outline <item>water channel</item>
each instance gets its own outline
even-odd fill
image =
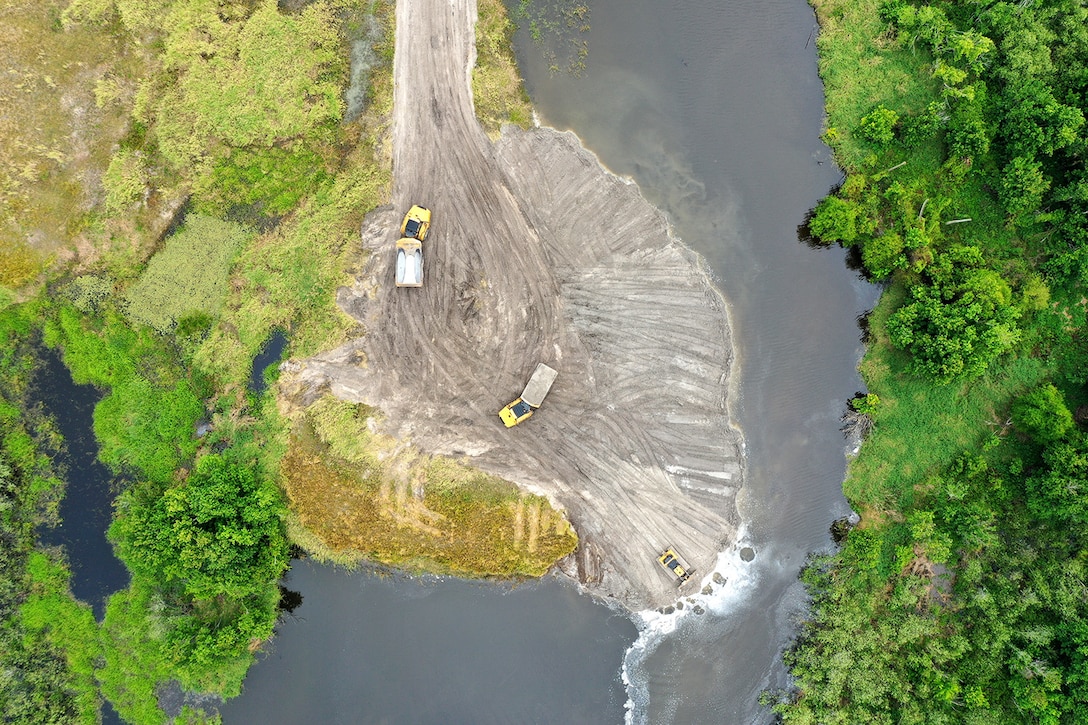
[[[447,580],[383,579],[297,563],[288,585],[306,597],[295,621],[284,622],[267,658],[252,670],[242,697],[223,707],[224,722],[537,722],[756,723],[772,719],[756,702],[762,689],[786,684],[779,656],[792,631],[791,618],[804,604],[796,576],[807,553],[830,547],[829,523],[849,510],[841,494],[846,445],[838,425],[846,401],[861,385],[855,369],[861,350],[857,318],[875,302],[876,290],[847,269],[842,250],[814,250],[798,242],[797,231],[808,209],[841,178],[820,135],[824,102],[815,64],[815,16],[803,0],[702,0],[680,4],[641,0],[591,0],[584,33],[550,38],[546,29],[564,26],[562,12],[545,23],[522,17],[516,53],[541,122],[577,133],[609,169],[636,180],[645,195],[668,214],[678,236],[709,259],[729,299],[739,357],[740,393],[734,411],[747,436],[750,481],[740,501],[754,560],[744,563],[737,546],[722,554],[730,582],[701,615],[636,618],[638,625],[552,581],[515,589]],[[585,40],[584,66],[578,74],[565,73],[564,46],[571,40]]]
[[[838,428],[845,400],[861,387],[855,368],[861,350],[856,317],[873,304],[877,292],[846,268],[841,250],[814,250],[798,242],[796,231],[807,210],[841,178],[820,140],[823,95],[815,70],[815,17],[803,0],[695,0],[685,3],[638,0],[591,0],[577,37],[588,51],[578,75],[553,70],[565,66],[562,35],[554,55],[535,42],[529,21],[517,37],[517,55],[542,122],[576,132],[610,170],[635,179],[645,195],[667,213],[678,236],[708,259],[729,299],[738,353],[739,397],[732,403],[747,440],[748,484],[740,498],[751,562],[741,561],[739,545],[722,554],[729,584],[705,604],[706,613],[628,618],[552,579],[520,586],[354,573],[297,560],[285,583],[304,600],[278,627],[278,634],[247,679],[243,695],[222,707],[224,723],[532,723],[763,723],[772,718],[756,704],[760,690],[786,684],[779,657],[804,598],[795,578],[807,553],[829,547],[828,524],[849,510],[840,493],[846,444]],[[75,593],[97,607],[123,580],[82,591],[80,565],[73,565]]]
[[[71,570],[70,586],[74,596],[92,607],[96,620],[102,621],[108,596],[128,585],[128,571],[114,555],[112,546],[105,535],[112,519],[112,501],[115,493],[112,473],[97,459],[99,447],[94,435],[92,424],[94,408],[103,395],[95,386],[75,384],[58,351],[42,347],[40,353],[41,366],[37,374],[31,395],[31,404],[40,404],[46,414],[54,419],[66,445],[57,462],[64,468],[67,485],[58,513],[60,523],[54,527],[44,527],[37,532],[42,543],[63,548]]]
[[[105,536],[112,519],[112,501],[120,487],[107,467],[98,460],[99,446],[93,431],[93,410],[104,394],[93,385],[76,385],[58,350],[40,347],[38,356],[41,361],[29,396],[31,405],[40,405],[44,413],[53,419],[64,441],[64,447],[57,459],[66,481],[65,493],[58,510],[58,525],[38,529],[39,540],[46,546],[62,548],[71,572],[70,589],[76,598],[90,605],[96,620],[102,622],[109,596],[128,586],[129,576],[125,566],[114,556],[113,547]],[[101,713],[101,725],[120,725],[121,720],[109,702],[104,702]]]

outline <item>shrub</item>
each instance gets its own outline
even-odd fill
[[[902,237],[898,233],[891,232],[866,240],[862,246],[862,260],[865,267],[875,280],[884,279],[895,270],[906,266],[906,258],[904,254],[904,245]]]
[[[921,113],[908,117],[901,122],[901,141],[906,148],[913,149],[934,138],[940,130],[942,122],[943,105],[935,101],[929,104]]]
[[[880,104],[878,107],[861,119],[858,132],[862,137],[878,145],[886,145],[894,139],[896,127],[900,119],[896,112]]]
[[[126,294],[126,313],[131,319],[150,326],[161,332],[168,332],[180,318],[198,311],[217,317],[227,292],[227,276],[237,251],[248,239],[249,233],[238,225],[199,215],[190,215],[183,230],[168,239],[164,247],[150,261],[146,270]]]
[[[126,149],[121,149],[113,156],[107,169],[102,178],[102,182],[106,193],[105,206],[107,214],[120,215],[132,205],[143,198],[149,183],[149,174],[140,153]]]
[[[209,143],[217,140],[231,147],[270,147],[281,142],[306,136],[322,125],[337,124],[343,111],[340,86],[344,69],[334,15],[326,3],[310,4],[298,15],[282,15],[274,2],[264,2],[244,21],[227,22],[214,10],[201,12],[184,3],[173,8],[166,23],[165,58],[167,68],[178,75],[177,83],[168,87],[157,101],[157,128],[161,152],[180,169],[201,163],[209,149]],[[215,37],[214,44],[203,39]]]

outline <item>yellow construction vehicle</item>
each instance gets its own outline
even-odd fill
[[[499,416],[507,428],[512,427],[528,419],[542,403],[558,374],[555,370],[543,363],[539,363],[520,396],[501,410]]]
[[[405,216],[402,224],[401,233],[403,237],[415,238],[422,242],[428,233],[431,221],[431,211],[425,207],[413,205]]]
[[[688,580],[694,571],[680,556],[671,546],[665,549],[658,557],[658,561],[664,569],[676,578],[678,585]]]

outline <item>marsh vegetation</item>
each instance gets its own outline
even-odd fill
[[[245,673],[275,629],[290,544],[309,545],[339,562],[369,555],[389,564],[472,575],[539,575],[574,546],[573,531],[545,501],[450,461],[423,459],[409,467],[414,485],[427,492],[419,502],[350,523],[374,529],[345,538],[329,534],[342,523],[331,511],[289,507],[304,483],[349,501],[354,490],[385,480],[372,451],[337,448],[345,433],[315,423],[337,419],[337,402],[322,401],[312,410],[248,386],[253,359],[276,330],[289,334],[291,357],[309,355],[337,344],[358,325],[335,306],[335,291],[362,260],[358,237],[362,216],[388,199],[391,181],[388,126],[392,102],[392,5],[331,0],[280,7],[276,2],[161,0],[77,0],[3,6],[13,72],[0,79],[2,152],[0,289],[0,524],[3,528],[0,587],[0,718],[13,721],[96,722],[103,697],[130,723],[216,721],[213,700],[186,699],[164,710],[166,688],[231,698],[239,693]],[[35,526],[54,519],[65,481],[50,459],[63,443],[49,418],[28,404],[37,341],[60,350],[75,380],[103,390],[92,420],[102,459],[122,483],[108,537],[131,575],[130,587],[111,596],[102,622],[71,594],[63,555],[36,547]],[[349,123],[344,120],[350,42],[371,43],[364,99]],[[523,93],[506,68],[507,85],[493,89],[491,121],[527,120]],[[407,539],[395,511],[415,511]],[[494,8],[488,18],[502,38],[503,15]],[[14,124],[14,118],[36,118],[31,126]]]

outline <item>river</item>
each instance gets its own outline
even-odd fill
[[[739,362],[739,395],[733,411],[746,436],[749,479],[740,500],[746,543],[756,554],[750,565],[739,563],[736,549],[725,553],[723,567],[734,572],[721,596],[707,603],[708,616],[649,617],[638,641],[625,657],[633,721],[652,723],[752,723],[772,720],[757,704],[760,691],[787,683],[780,656],[793,631],[792,620],[805,601],[796,577],[807,553],[830,548],[829,523],[850,511],[841,493],[847,445],[839,426],[845,403],[862,385],[855,368],[862,351],[857,317],[873,306],[879,291],[846,267],[843,249],[812,249],[798,241],[797,229],[808,210],[842,178],[820,138],[824,90],[816,73],[814,12],[801,0],[698,0],[676,4],[644,0],[593,0],[582,38],[589,53],[579,73],[554,72],[570,65],[571,37],[534,42],[525,21],[517,43],[519,62],[541,123],[575,131],[611,171],[635,179],[645,196],[666,212],[678,236],[708,259],[729,299]],[[567,26],[538,22],[537,27]]]
[[[829,523],[849,510],[841,494],[846,442],[838,428],[846,400],[862,386],[855,369],[861,350],[856,318],[874,303],[877,291],[848,269],[840,249],[815,250],[798,242],[797,229],[808,209],[841,178],[820,138],[823,97],[815,66],[815,17],[802,0],[699,0],[683,3],[636,0],[592,0],[585,13],[560,0],[554,22],[524,23],[515,43],[530,94],[543,123],[576,132],[609,169],[634,179],[648,198],[666,212],[678,236],[708,259],[729,301],[738,355],[738,392],[732,408],[748,443],[748,482],[740,500],[744,540],[721,555],[729,584],[703,603],[705,614],[625,616],[553,579],[516,586],[353,572],[296,560],[285,584],[303,596],[246,680],[243,696],[222,706],[224,723],[620,723],[764,723],[773,718],[756,703],[761,690],[787,684],[780,657],[805,598],[795,578],[808,552],[830,547]],[[123,573],[83,582],[84,563],[73,559],[73,590],[100,614],[105,594],[124,585]],[[68,550],[111,561],[105,541],[94,554],[66,530]],[[571,17],[586,30],[556,36]],[[576,74],[553,71],[570,60],[583,63]],[[581,61],[570,41],[585,42]],[[63,430],[71,449],[78,437]],[[71,461],[72,472],[92,466]]]

